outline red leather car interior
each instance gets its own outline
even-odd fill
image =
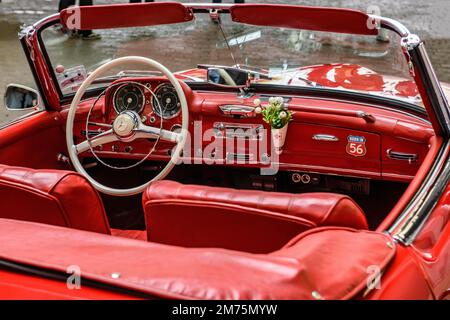
[[[36,169],[67,169],[66,165],[57,161],[57,154],[62,153],[67,154],[67,147],[65,141],[65,132],[63,126],[63,121],[59,112],[47,112],[43,111],[33,115],[29,116],[18,123],[10,125],[0,130],[0,163],[6,165],[26,167]]]
[[[0,219],[0,259],[66,274],[67,266],[76,265],[80,267],[84,279],[144,293],[152,297],[178,299],[292,299],[346,299],[354,297],[366,289],[367,281],[371,274],[367,272],[367,268],[374,265],[384,270],[395,254],[396,246],[388,234],[334,227],[317,228],[304,233],[279,250],[266,254],[255,254],[219,249],[182,248],[110,236],[65,228],[20,221]],[[110,276],[114,273],[121,274],[117,279]],[[60,285],[67,288],[64,280]]]
[[[0,165],[0,217],[37,222],[101,233],[110,234],[109,226],[101,199],[97,192],[85,178],[75,172],[56,170],[36,170],[25,168]]]
[[[364,214],[357,204],[347,196],[337,194],[323,193],[292,194],[210,187],[195,185],[184,185],[171,181],[158,181],[150,185],[144,193],[143,200],[149,241],[188,247],[216,247],[256,253],[266,253],[280,248],[293,237],[306,230],[322,226],[341,226],[367,230],[368,225]]]
[[[350,102],[300,97],[293,97],[288,106],[294,113],[282,154],[279,158],[280,171],[303,171],[390,181],[411,182],[429,150],[429,140],[435,134],[427,121],[388,109],[384,109]],[[181,82],[189,103],[190,133],[194,133],[198,129],[204,135],[222,124],[239,127],[249,125],[261,124],[260,120],[252,118],[230,119],[221,112],[220,106],[230,104],[252,106],[255,98],[259,97],[263,99],[263,95],[257,95],[247,99],[239,99],[235,93],[194,91]],[[140,159],[140,154],[146,154],[153,146],[152,142],[141,139],[132,142],[117,142],[103,145],[102,150],[97,151],[99,156],[107,158],[114,157],[120,159]],[[101,123],[111,123],[116,116],[111,104],[115,91],[111,90],[105,94],[105,98],[99,100],[91,115],[93,121]],[[85,100],[79,105],[74,129],[76,143],[84,142],[85,121],[93,101]],[[360,136],[365,138],[365,156],[354,156],[347,152],[348,136]],[[160,161],[167,161],[174,144],[161,141],[149,159]],[[156,89],[165,80],[158,78],[126,78],[119,81],[136,81]],[[233,167],[265,167],[261,156],[257,156],[248,164],[233,163]],[[390,156],[390,151],[409,154],[416,157],[416,161],[407,161]],[[318,134],[333,135],[339,140],[332,143],[313,139]],[[163,126],[168,130],[181,122],[180,116],[164,121]],[[209,158],[211,140],[203,139],[201,147],[205,158]],[[226,152],[215,152],[215,164],[220,167],[226,160]],[[222,137],[214,140],[214,144],[224,149],[232,139]],[[376,118],[375,122],[366,122],[356,115],[363,112]],[[238,153],[250,153],[249,144],[245,145]],[[92,158],[90,151],[80,155],[81,158]],[[61,118],[65,121],[68,109],[61,111]],[[191,144],[190,155],[196,155],[195,146]],[[153,109],[149,106],[144,109],[144,114],[151,113]],[[195,121],[201,121],[201,126],[194,128]],[[196,162],[201,159],[193,157],[189,161]],[[130,153],[125,150],[130,147],[135,151]],[[267,124],[263,124],[267,130],[271,129]],[[153,124],[148,125],[158,126],[158,122]],[[152,98],[149,92],[148,100]]]

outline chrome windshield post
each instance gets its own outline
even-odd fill
[[[439,128],[434,127],[436,133],[446,137],[450,137],[450,112],[448,103],[430,60],[426,50],[425,45],[416,35],[410,35],[402,41],[405,41],[404,47],[410,60],[409,62],[414,71],[413,76],[419,88],[422,97],[424,104],[429,104],[433,112],[429,112],[429,117],[437,119],[432,123],[439,123]]]
[[[401,38],[401,42],[411,75],[414,79],[417,85],[424,104],[428,112],[429,117],[434,121],[431,122],[439,125],[433,125],[436,134],[448,137],[450,134],[450,117],[449,106],[425,48],[423,41],[416,35],[411,33],[404,25],[397,21],[392,19],[373,15],[368,15],[378,22],[379,27],[388,29],[398,34]]]

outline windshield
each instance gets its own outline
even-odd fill
[[[409,74],[407,65],[401,49],[399,36],[384,29],[379,36],[364,36],[247,25],[233,22],[228,14],[221,14],[221,23],[211,18],[209,14],[196,14],[193,21],[177,24],[137,28],[98,30],[93,31],[102,37],[96,40],[86,40],[62,29],[60,25],[53,25],[42,31],[41,36],[61,90],[64,95],[74,93],[87,74],[106,62],[119,57],[133,55],[148,57],[156,60],[181,76],[186,81],[206,82],[206,73],[197,65],[218,65],[223,66],[244,65],[263,70],[269,77],[257,80],[259,84],[314,87],[363,92],[368,94],[388,96],[422,105],[416,86]],[[121,76],[152,75],[135,71],[131,65],[128,70],[117,70],[95,86],[104,86]]]

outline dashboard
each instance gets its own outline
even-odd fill
[[[293,114],[293,119],[288,128],[286,141],[281,154],[276,157],[276,164],[280,170],[293,171],[300,170],[308,172],[374,179],[408,182],[412,179],[430,149],[434,133],[428,121],[415,115],[381,106],[370,105],[334,99],[287,95],[282,95]],[[270,142],[270,134],[263,135],[271,130],[254,111],[254,99],[265,101],[275,94],[240,95],[234,92],[193,90],[182,82],[189,108],[189,131],[192,141],[184,152],[184,161],[188,164],[199,164],[207,162],[222,166],[256,167],[263,168],[273,165],[273,153],[270,149],[253,151],[252,146],[262,146]],[[104,130],[101,124],[112,124],[118,113],[128,110],[137,112],[145,125],[175,131],[181,128],[180,100],[172,85],[164,78],[154,78],[122,79],[110,86],[103,99],[99,100],[91,115],[92,125],[86,133],[84,116],[78,115],[75,125],[74,134],[77,143],[85,140],[86,135],[96,135]],[[98,156],[106,158],[141,159],[156,143],[150,139],[138,139],[132,142],[122,141],[100,146],[95,150]],[[169,160],[174,143],[159,141],[149,160]],[[92,100],[85,100],[79,108],[82,114],[92,105]],[[244,143],[237,143],[237,138],[243,138]],[[89,152],[80,156],[90,157]]]

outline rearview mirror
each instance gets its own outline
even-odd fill
[[[31,88],[24,86],[16,84],[11,84],[7,86],[6,91],[4,95],[4,101],[5,105],[8,110],[23,110],[35,108],[39,105],[39,95],[37,91]]]
[[[242,70],[237,68],[225,67],[221,68],[215,67],[211,67],[213,68],[208,68],[207,77],[208,83],[221,86],[228,87],[232,87],[239,88],[247,86],[249,80],[249,76],[248,72]]]

